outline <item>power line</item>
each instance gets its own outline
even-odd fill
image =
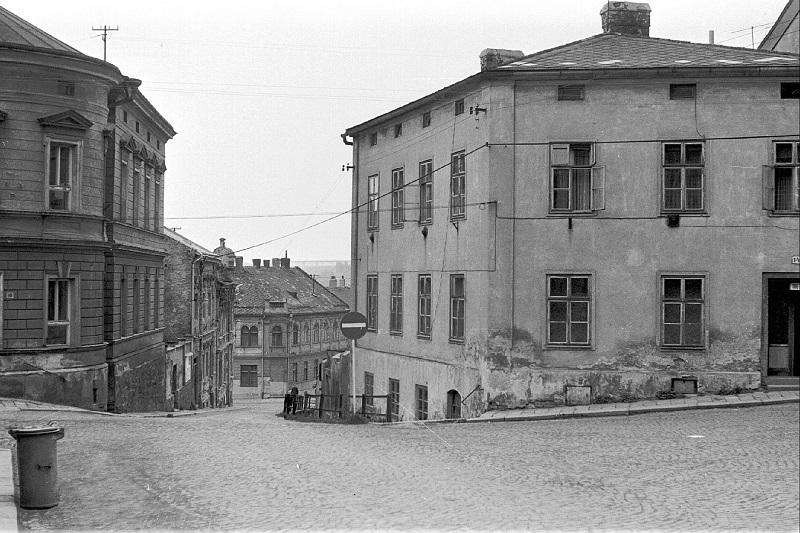
[[[92,27],[92,31],[102,31],[103,51],[103,61],[106,61],[106,53],[107,33],[110,31],[119,31],[119,27],[111,28],[105,25],[101,28],[96,28]]]

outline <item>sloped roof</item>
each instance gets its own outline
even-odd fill
[[[74,55],[89,57],[74,48],[59,40],[2,7],[0,7],[0,46],[45,49],[49,51],[64,52]]]
[[[621,35],[616,33],[604,33],[532,54],[511,63],[480,72],[410,103],[347,129],[343,135],[352,136],[381,123],[453,95],[468,88],[474,83],[503,74],[526,73],[559,76],[565,72],[597,71],[618,72],[637,70],[648,72],[668,68],[670,72],[688,72],[700,68],[707,72],[713,67],[713,75],[725,76],[725,70],[749,68],[755,72],[770,68],[800,67],[800,55],[788,53],[690,42],[650,37]]]
[[[266,305],[266,314],[285,314],[289,312],[297,314],[306,314],[332,312],[347,312],[348,305],[298,267],[287,268],[243,266],[231,270],[233,282],[239,284],[236,308],[236,313],[261,313],[265,306],[265,302],[276,301],[285,301],[285,307],[274,309]]]
[[[793,22],[797,20],[800,15],[800,0],[789,0],[781,14],[759,45],[759,49],[770,50],[774,48],[790,28]]]
[[[732,67],[795,66],[800,65],[800,55],[787,53],[718,45],[694,43],[667,39],[606,33],[529,55],[511,63],[497,67],[492,70],[535,71],[601,69],[641,69],[664,68],[685,69],[695,67]]]
[[[163,233],[166,237],[175,241],[193,250],[199,254],[212,257],[218,260],[218,257],[212,252],[191,240],[170,229],[165,227],[163,229]]]

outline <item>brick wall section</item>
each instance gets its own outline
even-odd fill
[[[117,362],[109,363],[109,408],[118,413],[133,412],[162,411],[168,409],[164,385],[166,378],[164,360],[164,345],[160,344],[149,349],[140,356]]]
[[[190,337],[192,333],[191,327],[193,290],[192,283],[192,263],[195,252],[175,242],[166,258],[165,290],[164,295],[165,330],[165,341],[172,342],[181,337]]]

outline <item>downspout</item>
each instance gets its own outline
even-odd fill
[[[352,299],[350,311],[356,311],[358,307],[358,242],[358,209],[351,213],[351,281]],[[347,141],[345,133],[341,135],[344,144],[349,146],[353,146],[353,160],[352,195],[352,207],[359,206],[359,186],[358,182],[359,162],[359,157],[358,144],[354,141]]]
[[[512,193],[512,236],[511,240],[512,244],[511,253],[511,328],[510,337],[511,335],[510,349],[512,354],[515,346],[515,306],[516,302],[515,289],[515,275],[516,265],[515,258],[516,242],[515,238],[516,234],[516,189],[517,185],[516,160],[516,81],[513,82],[512,89]],[[513,361],[513,357],[509,353],[509,361]]]
[[[198,254],[194,253],[191,265],[191,325],[190,325],[192,361],[190,361],[190,367],[197,372],[193,376],[193,396],[192,403],[197,405],[198,395],[198,378],[199,368],[194,369],[194,360],[197,352],[195,346],[198,328],[196,314],[197,310],[196,293],[195,294],[196,286],[196,262],[198,258]]]

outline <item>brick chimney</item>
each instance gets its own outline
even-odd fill
[[[235,259],[235,263],[237,268],[242,268],[243,266],[243,259],[245,259],[241,256],[236,256]]]
[[[260,268],[261,266],[261,260],[259,259],[252,259],[253,266],[257,268]]]
[[[519,50],[491,49],[484,49],[479,55],[481,66],[481,71],[495,68],[522,58],[525,54]]]
[[[344,288],[345,286],[346,288],[346,283],[345,276],[342,276],[340,282],[339,286]]]
[[[280,268],[281,264],[280,263],[280,258],[272,258],[272,267],[275,268]]]
[[[333,288],[337,287],[337,280],[335,276],[331,276],[331,277],[329,281],[329,288]]]
[[[651,10],[649,4],[645,3],[613,1],[609,1],[603,7],[600,12],[602,23],[603,33],[614,33],[631,36],[636,36],[649,37],[650,17]]]

